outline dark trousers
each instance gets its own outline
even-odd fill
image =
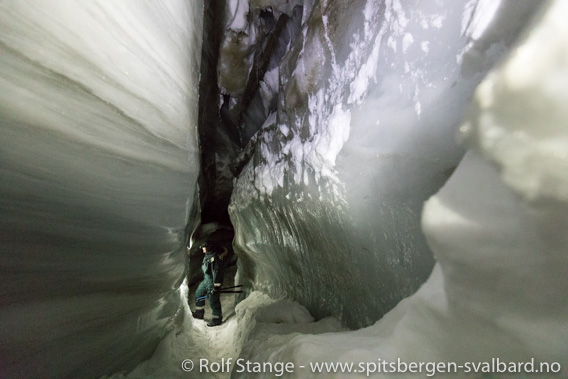
[[[214,287],[213,283],[206,280],[203,280],[199,285],[195,293],[196,305],[196,310],[204,309],[205,303],[205,299],[196,300],[206,295],[213,314],[213,318],[222,318],[222,312],[220,299],[220,295],[218,292],[214,294],[209,293]]]

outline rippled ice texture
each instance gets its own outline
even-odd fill
[[[465,152],[456,140],[457,129],[476,86],[492,66],[507,50],[538,4],[528,1],[439,1],[321,1],[314,4],[299,36],[279,67],[279,87],[277,112],[270,115],[255,138],[255,154],[236,181],[230,212],[236,231],[236,246],[241,252],[241,279],[275,296],[286,295],[306,306],[316,318],[334,315],[349,327],[367,326],[378,319],[405,297],[415,292],[431,273],[434,260],[420,227],[420,216],[424,202],[443,185]]]
[[[187,221],[196,217],[193,202],[199,163],[196,129],[202,12],[201,1],[33,1],[21,0],[0,2],[0,275],[2,279],[0,325],[1,377],[94,376],[133,366],[152,352],[159,338],[169,330],[180,310],[178,290],[183,273]]]
[[[500,67],[488,75],[478,88],[467,116],[460,129],[469,149],[452,176],[437,194],[427,201],[422,216],[422,228],[438,262],[428,280],[413,296],[406,298],[374,325],[352,332],[292,336],[284,345],[274,343],[281,336],[265,336],[263,342],[256,340],[245,346],[243,359],[291,362],[305,368],[287,376],[307,378],[361,377],[361,373],[352,375],[309,371],[310,364],[317,362],[352,362],[356,369],[369,368],[373,377],[424,377],[434,375],[436,368],[423,368],[420,374],[397,373],[388,365],[379,372],[380,362],[416,362],[415,373],[419,362],[455,363],[459,368],[444,377],[461,377],[476,364],[498,358],[503,362],[533,362],[535,366],[522,366],[530,371],[524,373],[515,365],[511,375],[497,373],[493,368],[466,377],[536,377],[542,361],[547,363],[556,377],[566,377],[568,368],[568,297],[568,238],[565,231],[568,227],[568,134],[566,102],[568,98],[568,28],[565,21],[568,14],[568,2],[558,0],[547,3],[546,12],[539,15],[535,24],[528,27],[519,44]]]

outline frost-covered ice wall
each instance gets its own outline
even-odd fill
[[[0,273],[2,280],[0,300],[0,377],[91,377],[131,367],[152,352],[158,341],[175,321],[180,308],[178,289],[184,270],[186,225],[195,218],[194,194],[199,167],[197,136],[197,93],[201,43],[202,1],[33,1],[22,0],[0,2]]]
[[[229,211],[236,229],[236,246],[240,251],[240,279],[274,295],[286,294],[304,305],[318,318],[331,314],[340,317],[346,326],[357,327],[372,323],[419,287],[431,273],[434,260],[420,227],[420,216],[423,204],[447,179],[461,158],[463,150],[456,141],[457,128],[474,89],[487,71],[506,51],[539,4],[531,1],[408,1],[388,0],[311,2],[304,12],[302,31],[276,72],[277,84],[268,75],[266,87],[277,89],[277,108],[267,117],[262,129],[252,138],[254,153],[237,180]]]
[[[565,378],[568,374],[568,279],[568,154],[568,112],[565,105],[568,96],[568,2],[561,0],[546,2],[546,11],[540,14],[502,64],[485,79],[478,88],[460,133],[469,149],[452,176],[436,195],[429,199],[424,207],[422,226],[437,261],[431,276],[414,295],[402,301],[373,326],[351,332],[316,335],[265,335],[243,349],[246,354],[243,358],[257,361],[292,362],[296,368],[315,362],[353,362],[356,369],[369,369],[372,377],[492,377],[515,378],[526,377]],[[336,373],[314,373],[306,369],[294,375],[304,378],[336,377]],[[435,362],[414,370],[396,364],[398,358],[403,362]],[[361,377],[362,371],[351,376],[344,371],[340,377]]]

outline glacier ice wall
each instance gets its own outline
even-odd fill
[[[420,227],[420,214],[424,201],[444,183],[464,153],[456,141],[457,128],[476,85],[511,44],[539,4],[529,1],[460,1],[410,2],[369,0],[365,1],[323,1],[312,3],[309,16],[303,17],[302,31],[276,71],[276,78],[266,77],[267,97],[277,96],[277,108],[267,117],[261,130],[252,138],[248,148],[254,152],[236,182],[229,211],[236,231],[235,245],[240,251],[240,279],[273,295],[285,294],[305,305],[317,319],[332,314],[340,317],[345,325],[356,327],[369,325],[418,288],[431,273],[434,260]]]
[[[278,85],[278,80],[268,81],[268,77],[277,77],[277,67],[300,29],[303,8],[301,0],[286,2],[271,0],[236,0],[209,2],[205,3],[203,54],[200,87],[200,133],[202,149],[203,182],[201,194],[203,198],[203,222],[220,221],[229,226],[230,220],[227,210],[233,188],[233,180],[242,167],[234,162],[241,153],[248,140],[258,131],[274,107],[271,94],[275,92],[271,85]]]
[[[292,335],[282,344],[276,345],[279,336],[266,336],[245,347],[246,359],[276,362],[293,362],[296,368],[315,362],[350,362],[363,369],[352,377],[360,377],[367,367],[373,377],[423,377],[427,376],[462,377],[566,377],[568,373],[568,297],[568,256],[567,252],[568,204],[567,190],[568,112],[565,105],[568,94],[568,2],[558,0],[550,2],[502,64],[488,75],[478,88],[466,118],[459,130],[469,149],[450,179],[425,205],[421,223],[437,262],[430,277],[414,295],[402,301],[373,326],[351,332],[317,335]],[[404,362],[452,362],[462,368],[422,367],[420,373],[412,374],[408,367],[387,364],[377,369],[384,362],[397,362],[397,358]],[[302,377],[335,377],[337,373],[314,373],[307,369],[295,374]],[[507,364],[496,369],[479,365],[496,358]],[[510,366],[509,362],[522,362],[523,366]],[[406,371],[397,373],[397,366]]]
[[[131,367],[152,352],[158,341],[173,324],[180,309],[178,288],[183,275],[188,222],[196,218],[195,189],[199,168],[197,133],[197,90],[201,44],[202,2],[129,0],[117,2],[99,1],[80,2],[23,0],[0,2],[0,202],[1,278],[0,348],[2,377],[43,377],[94,376]]]

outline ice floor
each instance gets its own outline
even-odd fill
[[[327,318],[316,322],[306,309],[297,303],[284,299],[274,299],[264,294],[255,291],[235,307],[235,294],[221,296],[224,319],[223,325],[215,327],[207,327],[207,323],[211,318],[211,312],[206,302],[205,320],[196,320],[192,318],[189,306],[184,302],[183,316],[177,326],[162,341],[150,359],[143,362],[129,373],[117,373],[106,378],[110,379],[131,378],[179,378],[198,377],[223,379],[231,377],[230,368],[238,367],[233,363],[241,356],[252,354],[251,347],[258,346],[261,340],[264,346],[268,343],[273,346],[281,345],[299,334],[316,334],[344,330],[336,318]],[[188,288],[185,281],[181,292],[194,310],[194,292],[198,283]],[[236,266],[227,269],[224,286],[228,287],[234,285]]]
[[[255,290],[235,307],[233,295],[223,296],[225,324],[212,329],[191,317],[192,283],[180,287],[188,222],[198,220],[200,157],[198,84],[201,73],[202,1],[84,1],[0,1],[0,239],[2,243],[0,377],[90,377],[104,374],[116,378],[252,377],[227,370],[222,363],[241,358],[264,363],[290,362],[300,366],[312,361],[375,362],[402,358],[407,362],[487,362],[497,358],[510,362],[542,361],[562,371],[556,377],[568,378],[568,154],[568,1],[552,0],[528,23],[538,2],[526,0],[398,1],[305,1],[302,31],[284,63],[266,74],[265,120],[253,156],[240,172],[230,204],[238,251],[249,258],[241,280]],[[406,284],[420,283],[431,267],[414,259],[426,252],[426,243],[436,259],[435,269],[417,293]],[[343,333],[336,318],[318,319],[333,313],[348,325],[367,325],[389,311],[372,326]],[[451,178],[422,210],[422,201],[439,188],[436,180],[453,171]],[[228,142],[210,148],[215,153],[234,147],[230,135],[219,135]],[[467,155],[457,167],[460,146],[453,144],[457,131]],[[235,25],[244,20],[245,8],[233,9]],[[266,294],[300,299],[318,320],[295,302]],[[244,37],[240,51],[249,56],[251,41]],[[405,267],[416,267],[417,281]],[[230,172],[227,159],[218,162]],[[232,79],[233,69],[221,73]]]
[[[222,358],[231,357],[236,358],[240,350],[234,334],[239,330],[237,319],[235,315],[235,294],[228,294],[222,295],[221,299],[224,316],[224,323],[216,327],[207,327],[207,323],[211,318],[211,312],[208,302],[206,303],[205,320],[194,320],[187,303],[192,304],[191,309],[194,309],[194,292],[200,282],[198,282],[188,288],[185,281],[182,287],[182,297],[188,299],[184,304],[184,310],[183,320],[160,344],[151,358],[137,366],[132,372],[125,374],[116,374],[109,378],[116,378],[164,377],[177,378],[187,378],[189,374],[181,369],[182,361],[189,358],[199,365],[199,359],[206,359],[212,362],[217,361],[221,362]],[[236,269],[235,265],[226,271],[224,286],[233,286]],[[205,373],[204,377],[226,378],[230,377],[230,373],[209,374]],[[199,373],[198,366],[191,375],[192,378]]]

